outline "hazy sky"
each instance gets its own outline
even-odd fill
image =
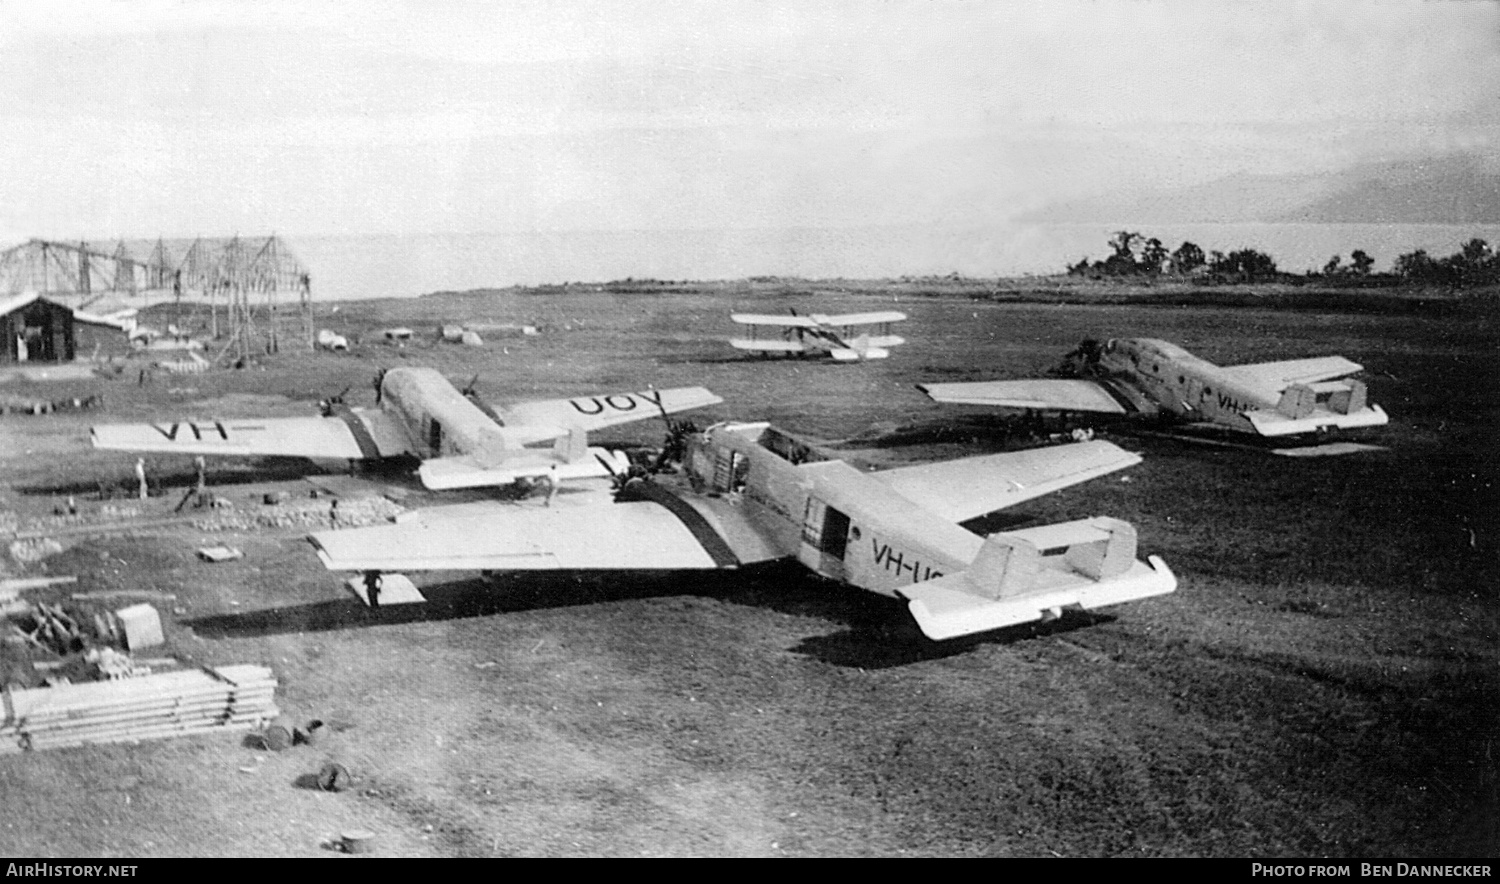
[[[0,2],[0,168],[4,169],[0,243],[33,236],[105,238],[276,232],[290,234],[986,223],[1103,187],[1191,183],[1231,173],[1335,169],[1359,161],[1460,150],[1500,157],[1500,5],[1487,2],[846,2],[315,2]]]

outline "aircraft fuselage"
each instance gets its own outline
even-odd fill
[[[1248,411],[1277,408],[1277,398],[1233,380],[1220,367],[1198,357],[1169,342],[1149,339],[1112,339],[1104,345],[1097,368],[1106,380],[1131,388],[1124,393],[1128,399],[1130,391],[1138,393],[1159,411],[1186,420],[1210,422],[1233,429],[1253,433],[1255,429],[1244,413]]]
[[[902,587],[965,569],[981,548],[984,539],[908,500],[874,477],[840,460],[828,458],[812,447],[765,424],[727,424],[714,427],[691,445],[684,467],[691,481],[708,497],[704,511],[717,519],[721,534],[732,549],[764,543],[765,558],[793,557],[819,575],[894,597]]]

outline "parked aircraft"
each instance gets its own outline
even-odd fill
[[[586,445],[588,431],[722,402],[720,398],[701,386],[521,403],[494,409],[470,393],[460,392],[435,369],[402,367],[381,372],[376,384],[378,408],[349,408],[336,399],[325,404],[323,416],[182,421],[169,423],[94,426],[90,434],[95,447],[103,449],[209,455],[274,456],[360,460],[414,457],[423,460],[417,472],[426,488],[436,489],[498,486],[544,475],[559,479],[606,477],[629,467],[625,453]],[[524,447],[553,440],[552,450]]]
[[[1070,356],[1065,372],[1078,377],[1068,378],[960,383],[918,384],[918,388],[937,402],[993,406],[1025,410],[1081,412],[1168,418],[1266,437],[1297,436],[1331,429],[1375,426],[1387,423],[1387,414],[1378,406],[1368,403],[1365,383],[1346,378],[1363,367],[1342,357],[1334,356],[1222,367],[1211,364],[1170,342],[1150,339],[1112,339],[1103,344],[1086,340]]]
[[[904,339],[890,333],[889,324],[907,319],[904,313],[892,311],[839,315],[812,314],[803,317],[793,310],[789,316],[753,314],[731,314],[734,322],[751,327],[750,338],[732,338],[729,343],[735,348],[769,355],[775,353],[789,355],[826,354],[838,361],[848,362],[889,357],[889,348],[904,343]],[[781,334],[759,335],[759,330],[768,327],[782,329]]]
[[[383,572],[415,570],[718,569],[792,558],[826,578],[904,600],[925,635],[939,640],[1057,616],[1066,608],[1096,608],[1174,591],[1176,578],[1160,559],[1136,560],[1137,532],[1127,521],[1100,517],[981,536],[958,523],[1139,463],[1139,457],[1103,440],[1009,452],[873,472],[863,471],[765,423],[727,423],[688,437],[681,473],[630,480],[615,500],[550,509],[465,505],[427,509],[390,525],[316,533],[309,538],[330,570],[366,572],[350,582],[356,590],[379,587]],[[387,574],[393,584],[412,589],[402,574]]]

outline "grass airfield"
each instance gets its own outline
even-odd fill
[[[713,285],[564,286],[344,303],[316,323],[358,341],[348,355],[284,350],[245,370],[91,382],[108,407],[90,414],[0,417],[0,510],[34,527],[72,494],[88,520],[143,523],[134,531],[57,537],[65,549],[35,564],[4,558],[9,576],[78,575],[66,593],[141,587],[177,595],[163,610],[169,652],[195,664],[262,663],[276,670],[285,714],[339,725],[320,745],[268,754],[242,733],[0,756],[0,852],[12,856],[333,856],[328,843],[347,828],[373,831],[375,853],[388,856],[1494,856],[1500,849],[1497,461],[1497,312],[1439,299],[1226,290],[1223,295],[1091,285],[1005,290],[993,286],[771,282]],[[194,481],[191,457],[148,456],[155,497],[99,501],[98,489],[132,484],[134,456],[88,448],[90,423],[315,413],[316,401],[347,388],[350,404],[372,406],[375,371],[398,364],[431,365],[497,403],[702,383],[726,400],[691,420],[762,419],[886,463],[981,454],[1006,447],[1005,422],[984,410],[931,404],[914,383],[1037,376],[1085,337],[1164,337],[1219,365],[1339,353],[1365,365],[1370,394],[1393,421],[1357,437],[1386,449],[1338,458],[1298,458],[1105,431],[1100,434],[1146,456],[1143,465],[1006,511],[1004,522],[1116,515],[1138,527],[1142,554],[1160,554],[1180,578],[1175,595],[947,643],[923,640],[898,602],[821,581],[792,566],[710,574],[413,575],[430,603],[369,612],[314,557],[303,526],[250,528],[159,525]],[[910,315],[890,360],[857,365],[745,357],[728,346],[730,311],[781,312],[897,309]],[[306,497],[304,474],[342,475],[343,463],[211,462],[212,489],[251,515],[268,489]],[[488,335],[479,349],[436,342],[440,323],[536,324],[538,336]],[[349,792],[321,793],[310,782],[324,760],[341,761],[358,779]],[[663,426],[652,420],[596,438],[654,445]],[[213,542],[242,548],[242,560],[210,565],[193,552]],[[408,507],[464,498],[429,495],[404,484]],[[379,331],[411,326],[414,342],[394,348]]]

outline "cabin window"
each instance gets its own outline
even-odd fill
[[[440,422],[435,419],[430,419],[428,438],[429,450],[433,456],[439,456],[441,452],[442,438],[442,428]]]
[[[842,559],[846,551],[848,538],[850,531],[850,517],[814,497],[808,497],[802,533],[803,542],[813,546],[822,552],[835,558]]]

